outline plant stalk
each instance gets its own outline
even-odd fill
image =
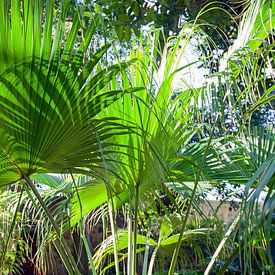
[[[132,241],[133,237],[132,233],[132,206],[131,199],[131,195],[130,193],[129,200],[130,198],[129,203],[128,220],[128,252],[127,263],[127,267],[128,275],[132,275],[132,251],[133,253],[132,245]]]
[[[153,268],[155,261],[157,253],[159,246],[159,244],[154,250],[151,258],[150,261],[148,272],[148,275],[152,275],[153,269]]]
[[[108,207],[110,222],[112,235],[113,237],[114,252],[115,264],[116,274],[118,275],[120,274],[119,267],[118,253],[117,248],[116,233],[114,219],[113,207],[111,206],[113,205],[111,201],[109,201],[113,199],[110,198],[108,202]]]
[[[143,265],[142,275],[146,275],[150,273],[147,273],[148,261],[149,254],[150,244],[150,228],[147,233],[147,235],[145,250],[144,256]]]
[[[138,211],[139,193],[139,183],[136,184],[135,196],[136,194],[135,201],[135,207],[134,224],[134,229],[133,252],[133,260],[132,271],[132,275],[134,275],[136,271],[137,261],[137,252],[136,254],[137,246],[137,237],[138,219]]]

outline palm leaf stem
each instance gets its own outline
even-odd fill
[[[114,209],[112,201],[112,197],[108,199],[108,209],[110,221],[111,230],[113,238],[114,252],[115,264],[116,274],[118,275],[120,274],[119,267],[118,251],[117,247],[116,234],[116,229],[114,221],[114,213],[113,209]]]
[[[149,227],[147,234],[146,239],[147,237],[146,241],[145,250],[144,256],[143,265],[142,275],[148,275],[146,274],[150,275],[147,273],[148,261],[149,256],[150,242],[150,229]]]
[[[135,205],[134,222],[134,232],[133,251],[133,258],[132,273],[130,274],[134,275],[136,270],[137,256],[136,249],[137,251],[137,239],[138,221],[138,205],[139,195],[140,187],[139,189],[140,184],[138,183],[136,184],[135,193]]]
[[[154,265],[158,250],[160,246],[161,241],[161,237],[159,237],[158,243],[154,250],[153,251],[150,261],[148,271],[148,275],[152,275]]]
[[[132,267],[132,251],[133,253],[132,246],[132,237],[133,239],[132,232],[132,209],[131,198],[132,200],[131,192],[131,188],[129,188],[129,202],[128,219],[128,251],[127,266],[127,270],[129,275],[131,275]]]

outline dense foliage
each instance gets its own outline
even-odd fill
[[[120,41],[130,41],[132,34],[131,29],[139,37],[142,27],[149,25],[154,25],[154,27],[163,29],[165,35],[178,35],[182,27],[187,22],[195,21],[199,13],[200,15],[199,20],[204,23],[203,30],[212,37],[219,48],[226,48],[236,36],[236,21],[239,15],[245,10],[247,6],[245,2],[224,1],[213,3],[211,1],[191,0],[183,0],[175,1],[171,0],[159,1],[149,1],[145,0],[135,1],[130,0],[126,1],[117,0],[113,1],[105,0],[87,0],[79,2],[83,5],[84,13],[89,16],[96,14],[101,15],[104,22],[104,26],[109,30],[114,28]],[[210,8],[213,8],[210,14]],[[215,30],[214,26],[218,27]]]
[[[230,13],[221,8],[222,3],[201,3],[196,11],[192,8],[197,1],[178,1],[175,5],[182,6],[173,17],[167,17],[171,11],[170,1],[77,1],[73,5],[70,0],[59,1],[8,0],[0,2],[0,131],[1,137],[0,160],[0,249],[0,270],[2,274],[35,272],[48,275],[53,270],[58,274],[171,274],[175,272],[210,273],[238,272],[244,274],[255,272],[274,273],[274,231],[275,185],[274,120],[255,121],[262,109],[271,110],[274,103],[274,44],[275,6],[269,0],[255,0],[238,7],[243,12],[235,39],[227,50],[210,31],[215,23],[212,19],[224,14],[226,18],[222,27],[232,29]],[[233,221],[225,222],[217,217],[217,209],[205,214],[202,203],[212,208],[210,197],[214,189],[222,192],[224,201],[235,201],[237,196],[223,191],[232,188],[241,194]],[[194,80],[193,74],[201,74],[200,67],[212,60],[215,55],[215,69],[207,69],[204,76]],[[111,32],[113,26],[121,43],[124,39],[129,42],[127,48],[119,53],[123,44],[117,42]],[[223,55],[213,52],[213,38],[224,51]],[[94,240],[95,228],[100,228],[100,240]],[[182,15],[184,19],[180,31],[176,25]],[[162,38],[170,31],[176,34],[166,39]],[[198,59],[194,53],[199,47],[202,51]],[[169,25],[169,19],[174,20],[175,29]],[[216,15],[211,19],[207,18],[210,13]],[[152,26],[140,27],[150,22]]]

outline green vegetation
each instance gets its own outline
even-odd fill
[[[191,8],[195,1],[183,1],[187,19],[181,29],[172,29],[174,36],[167,37],[169,24],[159,28],[166,16],[157,17],[144,1],[128,1],[116,12],[112,11],[121,1],[54,1],[11,0],[0,2],[0,132],[1,136],[0,159],[0,274],[109,274],[225,274],[274,273],[275,209],[275,158],[274,121],[271,116],[274,103],[274,43],[275,7],[270,0],[245,1],[241,6],[223,6],[218,2],[206,4],[192,15]],[[201,210],[202,203],[212,208],[210,194],[215,195],[217,189],[224,201],[240,200],[237,214],[232,222],[223,222],[214,210],[213,218]],[[220,42],[226,35],[214,19],[225,13],[223,30],[231,29],[233,9],[242,11],[238,18],[238,32],[230,36],[236,40],[225,43]],[[178,21],[180,14],[176,13],[171,20]],[[166,8],[169,1],[162,1],[161,5]],[[262,121],[258,118],[263,112],[266,116]],[[203,65],[205,76],[194,76],[202,73]],[[144,21],[137,20],[146,14]],[[263,191],[267,194],[261,202]],[[223,34],[217,38],[218,30]],[[205,20],[214,14],[210,21]]]

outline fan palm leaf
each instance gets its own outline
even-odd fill
[[[1,54],[7,56],[8,60],[2,64],[6,69],[1,73],[0,80],[1,102],[1,121],[0,128],[2,145],[0,154],[1,166],[1,176],[0,181],[2,185],[17,181],[24,175],[45,172],[63,172],[70,168],[86,166],[100,162],[100,148],[105,148],[104,140],[118,130],[125,131],[118,123],[110,118],[94,119],[95,115],[119,98],[121,94],[133,89],[124,90],[118,89],[110,92],[102,91],[114,76],[126,68],[128,64],[113,65],[100,70],[96,69],[99,62],[108,49],[108,45],[104,46],[95,53],[89,61],[85,61],[85,55],[92,38],[97,22],[97,18],[91,24],[78,48],[74,48],[80,21],[75,18],[67,39],[63,41],[65,17],[69,7],[69,1],[64,1],[60,8],[59,22],[54,26],[53,17],[54,1],[47,1],[46,6],[41,3],[34,4],[30,1],[24,1],[24,11],[21,16],[20,1],[13,0],[11,4],[12,19],[6,17],[5,25],[0,27],[1,37],[10,36],[6,48],[3,45]],[[9,11],[8,1],[4,1],[1,11]],[[41,32],[35,32],[37,25],[45,31]],[[40,47],[34,43],[40,40]],[[45,11],[45,20],[41,15]],[[52,38],[55,30],[56,35]]]

